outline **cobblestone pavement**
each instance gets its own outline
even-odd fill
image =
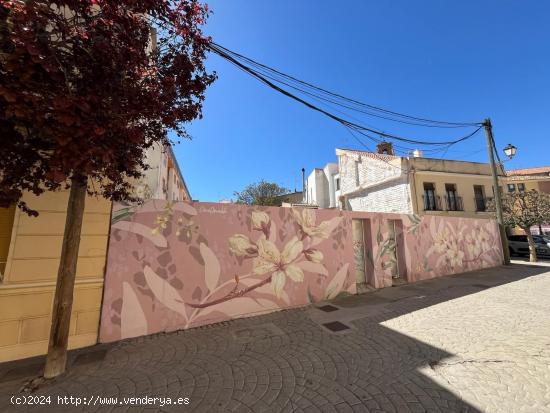
[[[68,373],[39,387],[32,395],[52,395],[52,405],[44,408],[33,406],[17,407],[10,404],[10,396],[17,393],[26,377],[38,368],[40,359],[0,364],[0,411],[171,412],[319,412],[550,412],[550,273],[547,268],[522,264],[454,276],[337,299],[331,303],[338,310],[326,312],[314,307],[284,311],[181,332],[151,336],[73,352]],[[57,395],[90,397],[125,396],[189,397],[191,404],[182,406],[98,406],[57,406]],[[339,322],[351,328],[338,332],[330,332],[323,323]]]

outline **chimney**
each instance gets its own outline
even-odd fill
[[[306,189],[305,172],[305,168],[303,168],[301,169],[302,173],[302,189],[303,201],[306,202],[307,202],[306,197],[307,194]]]
[[[394,155],[394,153],[393,146],[391,142],[383,141],[377,145],[377,153],[382,154],[390,155]]]

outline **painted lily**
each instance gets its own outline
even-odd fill
[[[231,252],[238,256],[243,256],[250,257],[258,255],[258,247],[250,241],[250,240],[246,235],[240,234],[236,234],[229,238],[229,248]]]
[[[315,262],[313,263],[318,263],[322,262],[323,258],[323,256],[322,252],[316,249],[312,248],[311,248],[304,251],[304,255],[308,261]]]
[[[307,208],[303,208],[301,212],[297,210],[293,209],[294,216],[298,223],[303,233],[311,237],[315,237],[324,239],[328,238],[330,234],[329,221],[325,221],[321,222],[318,226],[315,225],[316,219],[315,210]]]
[[[272,273],[271,285],[277,297],[280,297],[286,282],[287,277],[296,282],[302,282],[304,278],[304,274],[301,268],[293,263],[303,251],[303,243],[294,236],[285,246],[281,253],[275,244],[264,238],[260,238],[257,243],[258,245],[258,257],[254,259],[253,266],[253,273],[260,275]]]
[[[266,232],[267,228],[269,228],[270,219],[268,214],[264,212],[260,211],[254,211],[253,210],[251,219],[252,225],[253,230],[258,230]]]

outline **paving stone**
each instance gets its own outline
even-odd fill
[[[550,280],[550,273],[541,268],[516,265],[471,273],[347,298],[338,298],[338,311],[326,313],[313,308],[284,311],[192,330],[151,336],[71,353],[71,363],[66,374],[38,388],[33,395],[91,395],[123,397],[189,397],[192,403],[184,409],[179,406],[53,406],[47,409],[11,405],[9,400],[36,371],[36,360],[0,364],[0,412],[181,412],[342,412],[550,412]],[[354,327],[344,334],[335,335],[324,328],[322,323],[338,321]]]

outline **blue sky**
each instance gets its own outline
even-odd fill
[[[516,158],[505,164],[507,168],[549,165],[550,119],[550,3],[538,0],[451,1],[297,0],[210,0],[209,5],[214,12],[205,29],[217,43],[302,79],[361,101],[417,116],[450,121],[477,121],[491,116],[498,150],[510,142],[519,148]],[[193,198],[204,202],[228,198],[248,184],[262,179],[275,182],[292,190],[300,187],[300,168],[308,170],[336,161],[335,147],[361,148],[341,125],[271,90],[215,55],[208,57],[207,66],[218,73],[219,79],[208,89],[202,117],[186,127],[194,139],[180,143],[174,149]],[[430,140],[461,136],[465,131],[413,127],[364,117],[363,121],[388,132]],[[450,149],[444,157],[484,162],[487,158],[484,135],[480,132],[476,137]]]

